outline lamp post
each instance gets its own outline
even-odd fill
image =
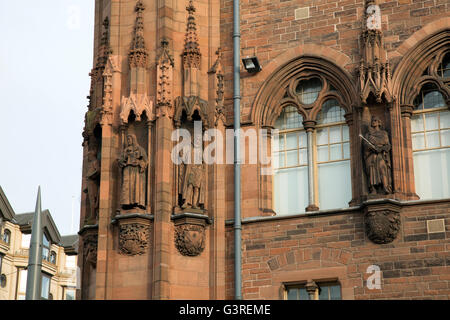
[[[28,265],[26,293],[26,300],[41,300],[41,284],[42,254],[42,246],[43,232],[42,225],[41,202],[41,190],[39,186],[33,222],[32,227],[32,232],[29,251],[29,256]]]

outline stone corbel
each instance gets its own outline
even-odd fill
[[[119,232],[118,248],[120,254],[131,256],[146,254],[150,246],[151,232],[151,226],[154,218],[153,215],[136,213],[132,213],[128,214],[119,214],[112,219],[112,224],[118,226]]]
[[[98,238],[98,223],[97,225],[85,226],[77,233],[81,236],[83,245],[82,249],[83,257],[83,265],[89,264],[96,268],[97,262]]]
[[[193,257],[200,255],[204,251],[206,240],[206,226],[212,224],[212,220],[208,216],[204,215],[202,210],[189,209],[181,213],[172,216],[172,220],[174,221],[175,231],[174,238],[175,246],[181,255]]]
[[[395,240],[400,230],[401,224],[400,214],[401,210],[401,204],[396,201],[385,199],[380,200],[370,201],[363,203],[364,211],[364,221],[366,234],[371,241],[377,244],[384,244],[389,243]]]

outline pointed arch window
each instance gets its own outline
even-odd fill
[[[444,98],[442,94],[435,85],[428,83],[423,86],[419,94],[414,101],[414,111],[411,120],[411,131],[413,155],[416,192],[421,199],[429,199],[450,198],[450,112],[447,107]]]
[[[316,78],[299,82],[295,90],[299,100],[310,104],[319,103],[320,110],[317,116],[316,125],[313,130],[305,130],[303,116],[299,114],[298,108],[293,104],[285,104],[274,126],[278,133],[274,138],[272,153],[274,161],[273,194],[274,209],[277,215],[295,214],[318,209],[316,205],[321,209],[335,209],[348,207],[352,195],[351,189],[350,147],[349,129],[344,117],[345,112],[335,97],[337,91],[323,99],[318,99],[321,95],[326,96],[322,91],[322,82]]]

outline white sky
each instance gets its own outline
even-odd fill
[[[92,67],[94,23],[94,0],[0,0],[0,184],[16,213],[32,212],[35,208],[38,186],[41,186],[43,209],[49,209],[61,234],[75,234],[79,229],[82,157],[82,131],[84,124],[84,115],[87,109],[90,80],[88,75]],[[72,223],[72,206],[74,214]]]

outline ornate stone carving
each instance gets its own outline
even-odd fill
[[[203,124],[204,129],[208,128],[209,123],[208,122],[208,102],[204,100],[197,96],[192,96],[188,97],[177,97],[175,100],[175,110],[174,117],[175,127],[181,127],[181,121],[183,110],[186,114],[188,121],[192,121],[195,111],[197,111],[202,121],[202,126]]]
[[[363,145],[364,159],[368,185],[368,190],[370,195],[385,194],[392,194],[392,180],[391,157],[391,146],[388,134],[385,130],[381,129],[381,120],[377,117],[373,116],[371,120],[371,125],[368,129],[368,131],[365,136],[361,136]]]
[[[86,187],[83,191],[87,194],[89,202],[89,209],[88,214],[85,218],[84,223],[88,225],[93,225],[97,223],[98,216],[99,200],[100,173],[100,163],[97,157],[97,149],[92,149],[88,151],[88,160],[86,178]]]
[[[175,245],[178,250],[182,255],[187,256],[196,256],[200,255],[203,251],[205,247],[205,227],[200,225],[183,224],[175,227]]]
[[[149,246],[149,238],[150,230],[148,225],[133,223],[131,224],[126,224],[120,225],[119,238],[119,243],[120,253],[127,255],[140,255],[145,254]]]
[[[187,27],[185,37],[185,44],[183,54],[183,63],[184,69],[193,68],[200,68],[201,55],[199,47],[199,43],[197,35],[197,30],[195,18],[193,14],[196,10],[193,4],[193,0],[189,0],[189,4],[186,8],[188,15]]]
[[[171,98],[173,81],[173,70],[174,64],[173,57],[170,55],[168,46],[169,44],[167,40],[163,39],[161,42],[161,50],[159,56],[157,60],[157,80],[156,113],[156,117],[163,117],[167,116],[171,118],[172,116],[171,112],[172,102]]]
[[[154,121],[153,101],[149,99],[148,95],[142,94],[135,94],[131,93],[129,97],[122,97],[121,109],[120,118],[123,124],[127,124],[130,113],[132,110],[136,117],[136,121],[141,121],[141,116],[145,113],[149,121]]]
[[[226,124],[226,120],[224,104],[224,75],[222,63],[222,52],[220,47],[216,52],[217,57],[216,61],[211,68],[208,73],[211,73],[215,75],[214,84],[215,89],[216,87],[216,97],[215,102],[216,102],[214,118],[215,117],[214,123],[217,127],[218,122],[221,121]]]
[[[146,169],[148,165],[147,153],[142,147],[138,145],[137,139],[134,134],[127,134],[126,145],[119,160],[119,166],[122,170],[122,180],[120,204],[123,209],[141,208],[145,210],[146,204]]]
[[[392,95],[391,74],[390,67],[384,47],[383,35],[381,29],[381,15],[379,6],[372,0],[367,0],[365,8],[365,29],[361,36],[361,42],[362,46],[361,59],[359,71],[361,99],[363,103],[367,103],[368,98],[371,92],[380,104],[384,96],[386,102],[392,102],[394,99]]]
[[[136,19],[133,38],[131,46],[129,53],[129,61],[130,67],[139,68],[137,67],[145,68],[147,65],[148,53],[145,46],[144,34],[143,13],[145,7],[142,2],[139,0],[136,5],[135,9],[136,15]]]
[[[399,231],[401,222],[399,213],[391,210],[382,210],[378,211],[370,211],[366,212],[365,217],[365,227],[366,233],[369,239],[373,242],[379,244],[383,244],[392,242],[396,238]]]
[[[95,267],[97,263],[97,254],[98,242],[98,238],[97,234],[87,234],[87,235],[83,237],[83,251],[84,263],[88,263],[94,266]]]

